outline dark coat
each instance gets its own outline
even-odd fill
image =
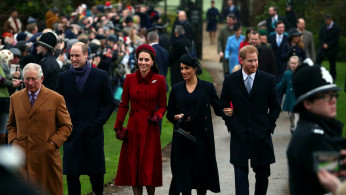
[[[236,16],[237,22],[238,23],[240,23],[240,13],[238,8],[236,8],[238,7],[234,5],[233,10],[231,10],[229,6],[226,6],[222,13],[222,19],[225,20],[226,20],[228,14],[232,13]]]
[[[266,20],[267,30],[268,34],[274,32],[275,32],[275,22],[273,25],[272,20],[272,16],[271,18],[270,16],[266,18]],[[285,29],[290,29],[288,28],[289,26],[285,17],[281,16],[278,16],[278,21],[280,21],[284,22],[285,26]]]
[[[277,75],[276,79],[278,83],[281,79],[285,70],[286,70],[287,64],[286,58],[283,58],[282,55],[283,51],[282,51],[284,46],[287,42],[288,37],[285,33],[283,36],[283,38],[279,47],[277,46],[276,37],[276,33],[275,33],[268,35],[268,41],[271,45],[274,53],[277,66]]]
[[[317,116],[309,112],[305,111],[303,114],[301,113],[294,135],[292,137],[288,147],[287,154],[289,169],[289,181],[290,193],[293,195],[299,195],[308,194],[321,195],[326,193],[325,189],[323,188],[318,179],[316,171],[314,169],[313,156],[313,152],[318,151],[328,151],[339,152],[342,148],[345,149],[345,140],[342,136],[342,123],[341,123],[334,119],[327,120],[322,117]]]
[[[151,46],[154,48],[154,49],[156,53],[156,63],[158,66],[159,70],[159,74],[165,77],[166,77],[168,69],[169,61],[169,54],[167,50],[159,45],[160,44],[155,44]]]
[[[194,113],[191,117],[191,130],[195,136],[197,141],[195,144],[183,137],[174,133],[173,135],[171,155],[171,167],[173,176],[176,180],[175,191],[182,192],[191,191],[192,188],[196,189],[196,184],[214,192],[220,192],[219,178],[215,154],[215,149],[214,136],[211,112],[211,106],[212,106],[216,115],[221,116],[223,113],[213,84],[199,79],[195,89],[197,100],[194,106],[195,110],[193,111],[186,111],[185,102],[187,90],[185,82],[180,82],[172,87],[172,90],[170,94],[167,112],[167,119],[175,125],[177,121],[174,120],[174,115],[187,112]],[[199,174],[197,178],[190,174],[192,172]]]
[[[249,158],[251,161],[251,167],[255,167],[264,165],[268,165],[275,162],[275,158],[271,136],[274,130],[276,125],[275,123],[280,113],[280,106],[278,102],[276,87],[274,76],[259,70],[256,73],[251,92],[248,95],[244,82],[242,74],[242,70],[240,70],[231,74],[227,75],[224,81],[221,96],[221,101],[223,108],[230,107],[230,101],[233,105],[233,116],[224,118],[227,126],[231,133],[231,157],[230,162],[235,165],[243,167],[247,167]]]
[[[276,76],[277,71],[277,67],[274,54],[272,49],[268,47],[262,45],[257,48],[258,50],[258,69]]]
[[[50,52],[46,52],[46,53],[43,58],[39,61],[39,66],[40,64],[43,72],[44,78],[44,79],[42,84],[46,86],[48,88],[52,90],[56,90],[58,75],[60,72],[60,67],[56,60],[56,58]]]
[[[169,52],[170,50],[171,43],[170,39],[167,34],[168,33],[160,32],[159,33],[159,45],[164,48]]]
[[[286,96],[285,97],[284,103],[282,109],[284,111],[292,112],[295,104],[296,100],[293,89],[292,80],[292,70],[286,70],[282,79],[277,85],[277,89],[280,90],[285,91]]]
[[[331,56],[336,57],[338,53],[338,43],[340,36],[340,27],[335,23],[334,23],[331,29],[327,29],[327,25],[325,24],[322,25],[319,34],[319,41],[320,43],[318,55],[324,54],[327,56]],[[328,45],[328,49],[325,50],[322,45],[326,43]]]
[[[194,32],[193,28],[191,24],[188,20],[186,20],[182,22],[179,21],[177,17],[175,21],[176,22],[174,22],[171,34],[171,38],[173,42],[175,38],[176,40],[175,33],[175,29],[176,25],[182,25],[184,29],[186,38],[191,42],[193,39],[194,41]]]
[[[288,62],[290,57],[292,56],[296,56],[299,57],[300,62],[303,62],[306,58],[306,54],[303,48],[299,47],[298,45],[292,46],[289,40],[284,44],[282,51],[281,57],[287,62]]]
[[[136,73],[128,74],[126,76],[123,87],[123,91],[115,125],[116,129],[122,127],[126,116],[129,110],[129,118],[127,126],[128,130],[127,139],[123,141],[120,156],[117,174],[115,181],[115,185],[124,186],[154,186],[152,187],[162,186],[162,164],[161,147],[159,126],[158,123],[151,122],[147,119],[157,115],[161,119],[165,113],[167,100],[166,93],[166,84],[163,76],[156,74],[154,74],[151,70],[143,80],[141,74],[138,70]]]
[[[110,83],[107,73],[104,71],[91,67],[90,73],[81,91],[78,90],[72,70],[68,70],[59,74],[58,81],[57,90],[65,99],[68,110],[70,114],[73,127],[72,134],[64,144],[63,169],[63,173],[69,175],[87,175],[104,174],[105,172],[104,140],[103,126],[106,122],[113,111],[115,106]]]
[[[191,47],[191,41],[184,36],[185,35],[180,35],[175,39],[173,40],[172,45],[171,51],[169,55],[169,62],[171,78],[171,86],[172,86],[177,83],[183,81],[183,78],[180,71],[180,58],[183,54],[187,53],[185,47]]]

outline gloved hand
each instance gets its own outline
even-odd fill
[[[150,118],[149,116],[148,118],[149,122],[156,123],[159,121],[159,116],[155,115],[154,116]]]
[[[120,128],[114,128],[114,129],[116,133],[116,138],[120,140],[122,140],[126,139],[128,129],[127,131],[127,128],[121,127],[123,128],[118,129]]]

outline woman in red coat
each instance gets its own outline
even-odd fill
[[[158,122],[163,116],[166,110],[166,85],[164,77],[158,74],[158,68],[154,60],[156,55],[155,50],[149,44],[143,44],[138,47],[136,51],[137,63],[137,72],[126,76],[123,87],[123,92],[114,129],[118,133],[122,129],[124,120],[131,104],[131,108],[129,113],[128,130],[127,137],[123,140],[117,174],[115,181],[115,185],[122,186],[132,186],[135,195],[141,195],[143,192],[143,186],[146,186],[149,195],[154,195],[156,186],[162,186],[162,162],[160,136]]]

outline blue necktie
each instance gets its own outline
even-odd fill
[[[246,79],[245,80],[245,86],[249,95],[250,92],[251,90],[251,82],[252,78],[248,75]]]

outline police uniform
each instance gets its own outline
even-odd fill
[[[287,154],[289,169],[289,186],[291,195],[304,194],[322,195],[328,192],[323,188],[318,179],[316,170],[314,168],[314,152],[320,151],[327,152],[340,152],[341,148],[346,148],[346,140],[342,136],[342,130],[343,124],[334,118],[326,118],[308,111],[302,105],[304,100],[317,94],[322,92],[337,91],[340,89],[333,83],[330,73],[324,68],[316,65],[314,66],[302,65],[296,69],[292,79],[294,92],[297,99],[293,112],[300,112],[300,118],[295,132],[293,135],[288,147]]]

